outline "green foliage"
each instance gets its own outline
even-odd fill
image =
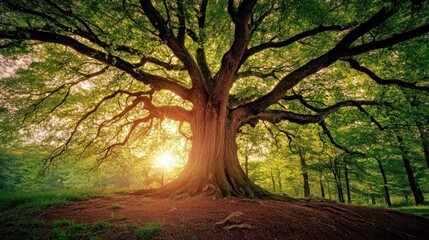
[[[160,232],[163,228],[165,224],[163,221],[158,221],[150,223],[149,223],[144,226],[145,227],[137,228],[134,232],[135,239],[142,240],[148,240],[154,238],[156,234]]]

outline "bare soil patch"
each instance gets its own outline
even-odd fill
[[[202,199],[177,200],[148,198],[140,196],[120,194],[110,198],[95,198],[83,201],[78,201],[59,206],[49,207],[39,216],[48,222],[63,219],[72,219],[80,223],[91,224],[98,221],[106,221],[112,223],[116,228],[102,230],[99,235],[104,239],[134,239],[132,228],[139,227],[151,222],[162,221],[164,226],[161,232],[156,235],[154,239],[244,239],[411,239],[429,239],[429,219],[401,213],[392,210],[371,208],[353,205],[318,202],[311,203],[299,203],[272,201],[257,201],[234,198],[226,198],[214,200]],[[231,214],[229,220],[224,221]]]

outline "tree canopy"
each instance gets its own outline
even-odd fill
[[[318,133],[323,133],[325,141],[349,155],[369,157],[374,153],[370,142],[377,142],[384,148],[391,143],[377,141],[378,130],[390,135],[397,152],[406,159],[416,155],[409,152],[412,144],[421,143],[428,148],[428,121],[427,100],[429,89],[429,9],[427,1],[303,1],[245,0],[106,1],[4,0],[0,6],[0,50],[3,66],[27,59],[32,63],[1,81],[2,105],[2,136],[14,137],[8,131],[18,128],[22,139],[27,143],[44,142],[51,150],[46,159],[46,167],[68,154],[76,158],[95,156],[95,164],[120,156],[121,146],[133,152],[144,151],[138,147],[152,139],[151,131],[178,127],[177,133],[183,134],[181,148],[185,150],[186,140],[192,141],[189,159],[178,179],[163,188],[166,194],[196,194],[200,193],[254,197],[270,196],[268,192],[253,183],[239,165],[236,136],[248,125],[269,124],[272,137],[282,134],[290,141],[286,146],[303,158],[309,150],[317,152],[324,148],[316,144]],[[304,135],[288,123],[319,125],[313,136],[297,144],[291,144]],[[164,119],[176,121],[177,125]]]

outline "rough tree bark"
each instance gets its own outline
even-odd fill
[[[221,111],[212,105],[197,110],[200,114],[194,114],[195,118],[192,121],[193,143],[189,159],[181,175],[170,183],[164,188],[159,190],[159,193],[173,194],[178,195],[185,194],[203,194],[219,196],[230,196],[267,197],[271,194],[251,182],[240,166],[238,161],[236,137],[238,129],[237,125],[231,122],[231,119],[226,116],[226,110]]]

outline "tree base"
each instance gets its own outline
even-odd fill
[[[196,185],[192,184],[184,184],[184,179],[178,178],[160,188],[144,189],[138,190],[132,193],[132,195],[142,195],[150,197],[179,199],[198,198],[205,198],[216,199],[226,197],[237,197],[247,199],[257,199],[270,200],[295,202],[300,200],[284,195],[274,194],[251,182],[249,182],[244,186],[239,186],[237,185],[233,186],[229,185],[225,189],[225,185],[221,186],[208,183],[204,185],[200,184]],[[241,191],[232,190],[237,188]]]

